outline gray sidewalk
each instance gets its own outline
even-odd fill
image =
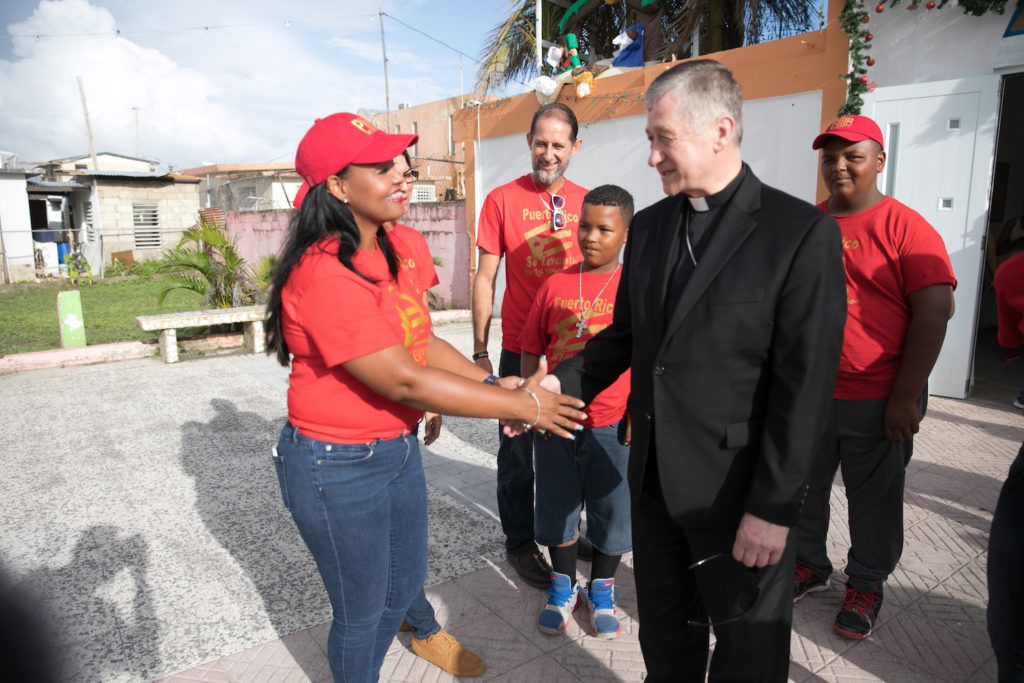
[[[69,681],[330,681],[324,650],[330,609],[316,570],[281,502],[268,452],[285,417],[286,371],[261,356],[229,355],[164,365],[156,358],[0,375],[0,426],[6,435],[5,475],[0,484],[0,561],[23,595],[32,596],[40,614],[49,614]],[[830,624],[841,598],[842,575],[837,571],[831,590],[807,597],[795,608],[791,680],[992,681],[996,671],[985,628],[985,551],[992,510],[1007,469],[1024,435],[1024,418],[1009,405],[1024,374],[1024,360],[1001,365],[983,344],[978,353],[978,383],[971,401],[933,398],[908,471],[905,553],[888,586],[878,628],[868,641],[852,642],[833,634]],[[488,662],[486,679],[512,681],[643,680],[644,668],[638,645],[631,559],[617,574],[624,624],[621,638],[603,642],[584,634],[585,608],[562,637],[546,637],[533,626],[544,594],[520,583],[504,562],[494,497],[496,431],[484,421],[447,419],[441,439],[424,452],[430,507],[430,566],[428,594],[443,626]],[[410,653],[408,633],[398,635],[382,671],[382,681],[441,681],[453,679]],[[838,568],[845,558],[845,500],[837,483],[829,554]],[[441,325],[437,331],[465,352],[468,324]]]

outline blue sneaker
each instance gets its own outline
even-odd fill
[[[538,629],[544,633],[552,635],[557,635],[565,630],[577,605],[580,591],[577,585],[573,585],[569,576],[552,571],[547,602],[539,616],[537,622]]]
[[[586,592],[588,605],[590,613],[590,623],[592,635],[602,639],[609,639],[617,637],[621,632],[621,625],[617,617],[617,594],[614,588],[614,579],[599,579],[591,581]]]

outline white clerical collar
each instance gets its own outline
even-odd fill
[[[705,212],[709,210],[709,205],[705,197],[688,197],[687,198],[693,210],[697,212]]]

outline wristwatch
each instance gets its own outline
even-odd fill
[[[485,350],[482,351],[474,352],[471,357],[473,361],[475,361],[484,358],[489,358],[489,353]]]

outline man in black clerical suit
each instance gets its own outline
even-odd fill
[[[817,443],[823,433],[838,364],[846,307],[840,233],[835,220],[809,204],[762,184],[740,158],[742,91],[726,67],[710,59],[680,63],[657,77],[646,93],[649,164],[658,170],[667,198],[638,213],[632,222],[612,325],[592,339],[582,353],[556,368],[562,391],[590,400],[627,368],[632,368],[630,484],[641,646],[650,681],[704,681],[711,627],[717,636],[709,680],[786,681],[788,673],[794,555],[788,529],[796,523]]]

